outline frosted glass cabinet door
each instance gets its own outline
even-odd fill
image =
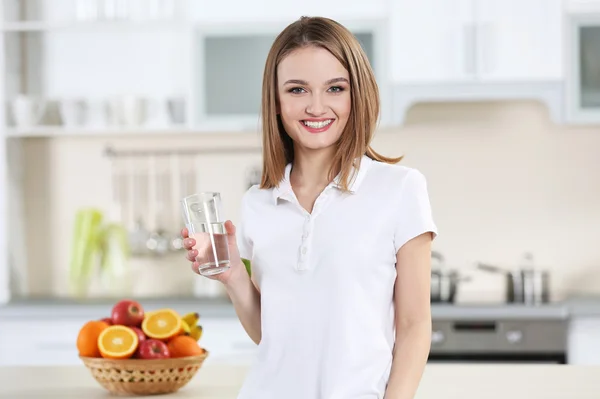
[[[205,67],[203,79],[205,83],[203,98],[205,105],[205,111],[208,116],[253,115],[258,115],[260,108],[262,77],[267,55],[276,35],[257,35],[251,36],[241,35],[239,36],[209,36],[205,38],[204,46],[205,56]]]
[[[573,123],[590,123],[597,124],[600,120],[600,15],[585,15],[577,16],[569,16],[567,41],[569,49],[567,83],[567,100],[568,120]]]
[[[200,32],[195,42],[196,62],[193,71],[195,78],[194,93],[195,99],[194,114],[196,123],[202,125],[214,125],[219,128],[228,126],[243,127],[255,129],[259,126],[263,74],[267,55],[278,32],[274,31],[270,33],[239,33],[233,34]],[[375,69],[378,65],[374,57],[375,51],[374,34],[367,30],[354,33],[364,49]]]
[[[600,110],[600,20],[598,26],[582,26],[579,28],[580,40],[580,59],[578,60],[580,64],[580,77],[578,83],[580,87],[580,95],[579,102],[581,107],[585,110]]]

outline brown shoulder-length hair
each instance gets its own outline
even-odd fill
[[[267,57],[263,77],[262,94],[263,168],[260,188],[272,188],[277,186],[284,176],[285,168],[288,163],[292,162],[294,157],[293,142],[286,132],[278,114],[277,68],[280,62],[293,51],[306,46],[317,46],[325,49],[335,56],[348,72],[350,78],[351,110],[349,119],[338,142],[333,164],[330,171],[330,180],[339,174],[339,182],[343,190],[348,190],[355,160],[365,155],[375,160],[388,163],[398,163],[402,158],[389,158],[375,152],[370,145],[380,112],[379,90],[369,61],[360,44],[353,34],[341,24],[331,19],[322,17],[302,17],[288,26],[276,38]]]

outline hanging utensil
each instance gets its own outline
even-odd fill
[[[108,218],[110,222],[118,222],[120,223],[124,221],[124,205],[126,194],[124,191],[124,180],[126,177],[122,170],[122,160],[118,159],[114,159],[112,162],[111,169],[112,201],[110,207],[109,206]]]
[[[182,180],[182,176],[185,171],[181,166],[181,161],[179,155],[174,155],[171,157],[170,170],[170,187],[168,207],[171,217],[171,222],[170,226],[173,226],[173,230],[169,242],[171,251],[181,251],[183,249],[183,239],[180,232],[181,229],[175,227],[177,226],[181,226],[181,218],[180,201],[183,197],[181,194]]]
[[[187,156],[177,162],[177,173],[178,179],[176,179],[178,183],[174,190],[173,194],[176,199],[174,202],[174,215],[175,225],[180,226],[182,225],[181,211],[181,199],[196,192],[196,176],[194,170],[194,161]],[[171,244],[172,250],[176,251],[183,250],[183,240],[179,232],[173,237]]]
[[[132,255],[142,256],[148,253],[146,243],[150,233],[146,227],[145,218],[147,194],[147,178],[143,170],[138,163],[131,160],[130,165],[131,172],[130,177],[131,196],[130,207],[130,213],[132,220],[133,227],[129,235],[131,250]]]
[[[169,248],[169,237],[165,230],[163,216],[165,214],[164,197],[166,190],[165,180],[168,176],[164,172],[157,164],[156,158],[152,157],[150,160],[150,187],[152,208],[149,215],[153,215],[153,225],[149,236],[146,242],[147,249],[155,255],[161,256],[167,253]]]

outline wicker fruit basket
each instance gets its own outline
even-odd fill
[[[206,351],[203,355],[178,358],[144,360],[140,359],[113,360],[101,358],[80,357],[83,362],[97,382],[111,393],[118,395],[152,395],[172,393],[186,385],[194,376],[201,367],[208,355]]]

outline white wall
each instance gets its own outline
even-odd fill
[[[552,271],[554,296],[557,300],[570,293],[600,293],[600,251],[597,246],[600,235],[600,157],[596,156],[600,143],[600,128],[555,127],[548,122],[545,109],[534,102],[417,106],[410,113],[405,127],[378,133],[373,146],[385,154],[405,154],[403,163],[421,169],[428,179],[433,210],[440,232],[434,247],[446,256],[449,265],[471,274],[474,261],[496,262],[511,268],[525,250],[532,251],[538,263]],[[260,144],[259,134],[233,134],[167,137],[121,138],[86,138],[28,139],[25,143],[27,215],[30,281],[34,293],[64,295],[73,217],[78,207],[95,206],[108,210],[111,201],[109,161],[101,154],[106,143],[118,148],[163,148],[233,146],[253,147]],[[226,212],[236,222],[238,202],[245,188],[245,169],[260,162],[260,153],[212,155],[198,161],[200,189],[222,191],[226,202]],[[184,293],[192,291],[188,263],[177,254],[169,260],[138,263],[135,269],[143,271],[140,276],[152,277],[144,286],[151,292],[169,294],[169,289]],[[501,298],[501,277],[475,271],[473,282],[464,285],[460,300],[493,300]],[[172,225],[174,232],[181,227],[175,218]]]

